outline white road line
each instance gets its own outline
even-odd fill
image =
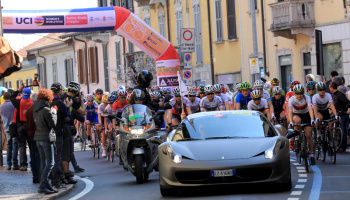
[[[293,163],[293,165],[302,165],[298,163],[297,163]]]
[[[350,176],[322,176],[325,178],[350,178]]]
[[[322,174],[320,169],[315,165],[311,166],[311,167],[313,171],[314,177],[312,187],[309,198],[309,200],[318,200],[319,198],[322,185]]]
[[[298,169],[306,169],[303,167],[295,167]]]
[[[298,179],[297,183],[298,182],[299,183],[303,183],[307,182],[307,179]]]
[[[78,176],[76,176],[74,177],[80,180],[84,181],[85,185],[85,186],[84,190],[75,196],[69,199],[70,200],[76,200],[82,197],[92,190],[94,186],[94,183],[90,180],[86,178],[81,178]]]
[[[301,195],[302,191],[293,191],[292,190],[291,195]]]
[[[307,174],[299,174],[299,177],[304,178],[308,177],[307,176]]]
[[[295,161],[295,159],[290,159],[290,161]]]
[[[286,200],[299,200],[299,198],[289,198]]]
[[[302,189],[306,186],[304,185],[295,185],[295,188],[298,189]]]
[[[350,193],[350,191],[321,191],[321,193],[333,193],[337,194],[340,193],[345,194]]]
[[[306,172],[305,168],[304,170],[298,170],[298,173],[306,173]]]

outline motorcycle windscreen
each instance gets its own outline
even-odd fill
[[[142,126],[147,125],[148,119],[152,116],[152,112],[151,111],[147,106],[140,104],[133,104],[135,105],[130,105],[125,108],[122,114],[122,117],[126,119],[126,124],[129,126]]]

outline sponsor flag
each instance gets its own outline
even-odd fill
[[[178,71],[177,73],[179,82],[180,92],[181,90],[181,95],[183,96],[188,94],[188,89],[184,82],[183,82],[179,73]]]

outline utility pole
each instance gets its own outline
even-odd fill
[[[253,43],[253,58],[256,58],[258,64],[258,52],[257,35],[256,22],[255,5],[255,0],[250,0],[250,8],[252,24]],[[253,76],[255,80],[255,74],[253,74]]]

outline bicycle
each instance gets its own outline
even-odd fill
[[[95,157],[97,153],[97,158],[99,159],[100,157],[101,143],[101,139],[100,139],[98,131],[96,129],[95,125],[99,123],[92,122],[88,125],[91,125],[91,132],[92,138],[93,142],[92,140],[92,145],[91,150],[92,148],[93,157]]]
[[[339,120],[334,120],[332,125],[333,129],[333,139],[335,142],[336,148],[336,152],[338,152],[341,146],[343,139],[343,134],[344,134],[341,128],[340,129],[340,124]],[[331,118],[334,119],[335,117],[331,111]],[[338,116],[341,116],[342,114],[342,112],[338,112]],[[330,108],[329,109],[330,111]]]
[[[297,124],[299,125],[294,125],[294,127],[299,127],[299,129],[302,129],[298,132],[300,133],[298,139],[296,136],[295,141],[295,151],[297,159],[300,165],[302,160],[305,167],[306,172],[309,172],[309,153],[310,155],[309,150],[307,142],[306,135],[304,131],[304,127],[309,126],[311,125],[309,124]]]
[[[329,154],[332,163],[335,164],[336,162],[336,145],[334,137],[334,132],[333,132],[332,136],[328,125],[329,122],[333,122],[333,123],[337,120],[333,119],[328,119],[330,120],[324,120],[320,122],[321,124],[321,141],[318,142],[317,147],[317,156],[316,154],[317,159],[322,159],[322,162],[325,162],[327,152],[328,150],[328,156]],[[334,131],[335,129],[336,128],[332,128],[333,130]],[[331,137],[333,137],[333,140],[331,140]],[[330,144],[333,143],[332,145]]]
[[[116,133],[116,131],[120,131],[118,130],[113,129],[110,131],[111,130],[106,130],[107,135],[106,144],[107,157],[107,161],[113,162],[114,161],[115,147],[115,140],[114,140]]]
[[[270,120],[273,125],[276,125],[276,122],[281,125],[285,127],[286,129],[287,127],[287,118],[283,117],[282,119],[281,116],[278,120],[275,118]]]

